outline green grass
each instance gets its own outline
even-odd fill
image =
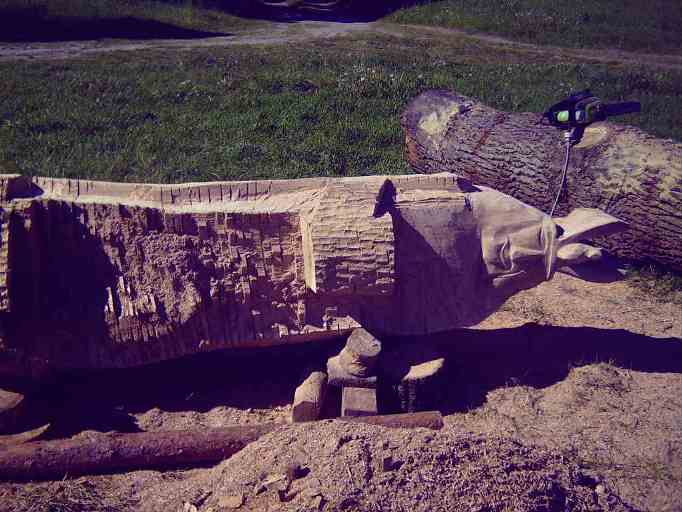
[[[0,17],[21,14],[25,17],[33,18],[37,22],[61,21],[68,25],[84,21],[132,18],[143,20],[151,20],[183,28],[216,32],[229,32],[259,25],[262,23],[233,16],[216,9],[203,7],[203,2],[188,0],[49,0],[0,0]]]
[[[523,62],[524,56],[454,41],[445,46],[423,40],[376,37],[320,41],[304,47],[235,47],[187,52],[119,53],[81,61],[42,63],[14,62],[0,65],[0,160],[14,161],[24,173],[113,180],[170,182],[249,178],[288,178],[325,175],[335,176],[410,172],[403,159],[404,139],[398,120],[408,101],[429,88],[446,88],[473,96],[500,109],[539,112],[571,91],[588,85],[605,100],[641,99],[644,113],[620,118],[658,135],[682,139],[682,73],[570,63],[548,64],[538,61]]]
[[[430,25],[474,30],[502,35],[522,41],[541,44],[576,47],[606,47],[637,51],[682,53],[682,2],[675,0],[510,0],[491,1],[470,0],[442,0],[429,2],[397,11],[384,20],[398,23]]]
[[[682,303],[682,274],[674,272],[655,264],[643,265],[631,266],[627,268],[626,277],[628,284],[633,287],[661,300],[671,300]]]

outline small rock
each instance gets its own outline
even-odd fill
[[[196,495],[191,501],[191,503],[197,507],[201,507],[203,504],[208,498],[212,493],[211,491],[206,491],[200,490]]]
[[[218,501],[218,507],[222,509],[236,509],[242,506],[244,502],[244,498],[243,494],[234,494],[236,495],[222,496]]]
[[[323,509],[325,504],[325,500],[323,496],[319,495],[313,497],[310,503],[311,506],[313,510],[317,510],[319,511]]]
[[[196,506],[189,502],[184,502],[183,507],[183,512],[198,512],[198,510]]]
[[[384,472],[392,471],[394,467],[394,464],[392,456],[388,455],[389,456],[384,456],[382,460],[382,467]]]
[[[595,492],[598,494],[602,494],[600,495],[606,494],[606,489],[604,485],[602,484],[598,484],[595,489]]]
[[[311,498],[321,494],[321,483],[317,477],[310,476],[306,478],[293,481],[291,484],[289,492],[295,494],[300,494],[305,497]]]
[[[287,478],[290,482],[304,477],[311,471],[306,467],[300,463],[296,462],[292,462],[287,466],[286,473]]]
[[[273,490],[285,490],[289,487],[289,482],[286,474],[270,474],[265,477],[262,481],[258,482],[254,488],[254,493],[259,494],[265,491]]]

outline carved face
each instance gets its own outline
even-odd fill
[[[572,264],[569,255],[575,254],[584,259],[584,250],[580,251],[576,240],[612,233],[624,229],[625,223],[601,211],[592,209],[577,209],[566,217],[553,219],[541,211],[500,192],[480,186],[481,191],[469,195],[473,213],[479,227],[483,264],[493,287],[509,292],[532,287],[551,277],[558,265]]]
[[[494,288],[505,288],[512,287],[517,289],[535,286],[553,274],[556,257],[556,242],[560,234],[560,230],[550,217],[539,210],[497,191],[481,187],[481,191],[470,195],[473,213],[479,227],[483,264]]]

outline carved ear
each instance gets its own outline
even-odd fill
[[[570,243],[576,242],[582,239],[592,239],[596,237],[605,236],[623,231],[629,227],[627,223],[613,216],[598,209],[586,208],[579,208],[572,211],[565,217],[553,218],[554,222],[562,228],[564,232],[558,240],[559,246],[563,246]]]
[[[601,249],[586,244],[578,243],[569,243],[559,247],[557,254],[557,258],[561,264],[574,265],[584,263],[590,261],[597,261],[602,258],[603,254]]]
[[[375,207],[373,213],[373,217],[380,217],[392,208],[395,202],[396,189],[393,183],[390,179],[386,179],[381,186],[376,198]]]

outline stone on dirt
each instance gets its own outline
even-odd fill
[[[272,490],[281,491],[285,491],[289,485],[289,481],[286,474],[277,473],[275,474],[270,474],[266,476],[254,486],[254,494],[260,494],[260,493]]]
[[[196,506],[189,502],[184,502],[182,510],[182,512],[198,512],[198,510]]]
[[[244,498],[243,494],[235,494],[221,497],[218,501],[218,510],[226,509],[230,510],[232,509],[236,509],[242,506],[244,502]]]

